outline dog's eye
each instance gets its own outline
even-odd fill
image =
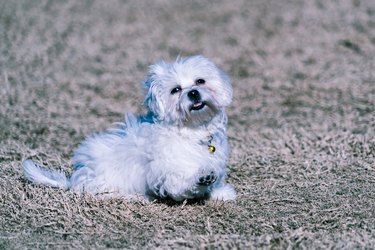
[[[171,94],[174,94],[180,92],[182,90],[181,87],[176,87],[171,90]]]
[[[205,80],[203,79],[198,79],[194,82],[198,85],[200,85],[205,83]]]

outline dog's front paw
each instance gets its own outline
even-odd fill
[[[234,188],[230,185],[229,184],[225,184],[225,185],[218,187],[214,188],[211,193],[210,195],[210,199],[216,201],[224,201],[235,200],[236,198],[236,192]]]
[[[201,186],[208,186],[214,183],[217,179],[217,177],[214,172],[211,172],[210,174],[199,178],[198,182],[197,184]]]

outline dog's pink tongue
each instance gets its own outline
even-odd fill
[[[194,103],[193,106],[195,108],[200,107],[202,104],[202,102],[197,102],[199,103]]]

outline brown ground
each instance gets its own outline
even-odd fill
[[[77,1],[17,0],[0,2],[0,248],[223,248],[375,248],[375,242],[375,29],[375,2],[371,0],[342,0],[338,1],[302,0],[171,1],[165,0],[135,1]],[[65,191],[31,185],[23,177],[19,162],[28,157],[71,173],[69,158],[77,144],[91,132],[103,130],[113,122],[122,120],[124,111],[142,112],[141,83],[149,64],[158,59],[174,59],[178,54],[187,55],[200,53],[212,59],[232,76],[236,98],[229,109],[229,134],[232,147],[229,182],[235,186],[239,194],[236,203],[204,204],[128,203],[120,199],[102,201],[87,195],[82,196]]]

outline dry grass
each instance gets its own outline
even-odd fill
[[[314,1],[273,0],[203,1],[89,1],[0,1],[0,249],[19,248],[300,248],[375,248],[375,62],[375,2],[370,0]],[[128,203],[119,199],[102,201],[90,196],[30,185],[23,177],[20,166],[21,159],[31,158],[70,172],[69,158],[77,144],[92,131],[99,131],[120,120],[125,111],[142,112],[140,83],[149,64],[158,58],[173,59],[180,53],[186,55],[201,53],[214,60],[233,77],[235,100],[229,110],[229,133],[232,150],[229,181],[237,188],[239,195],[237,202],[224,204],[206,203],[171,204],[162,202],[150,204]]]

